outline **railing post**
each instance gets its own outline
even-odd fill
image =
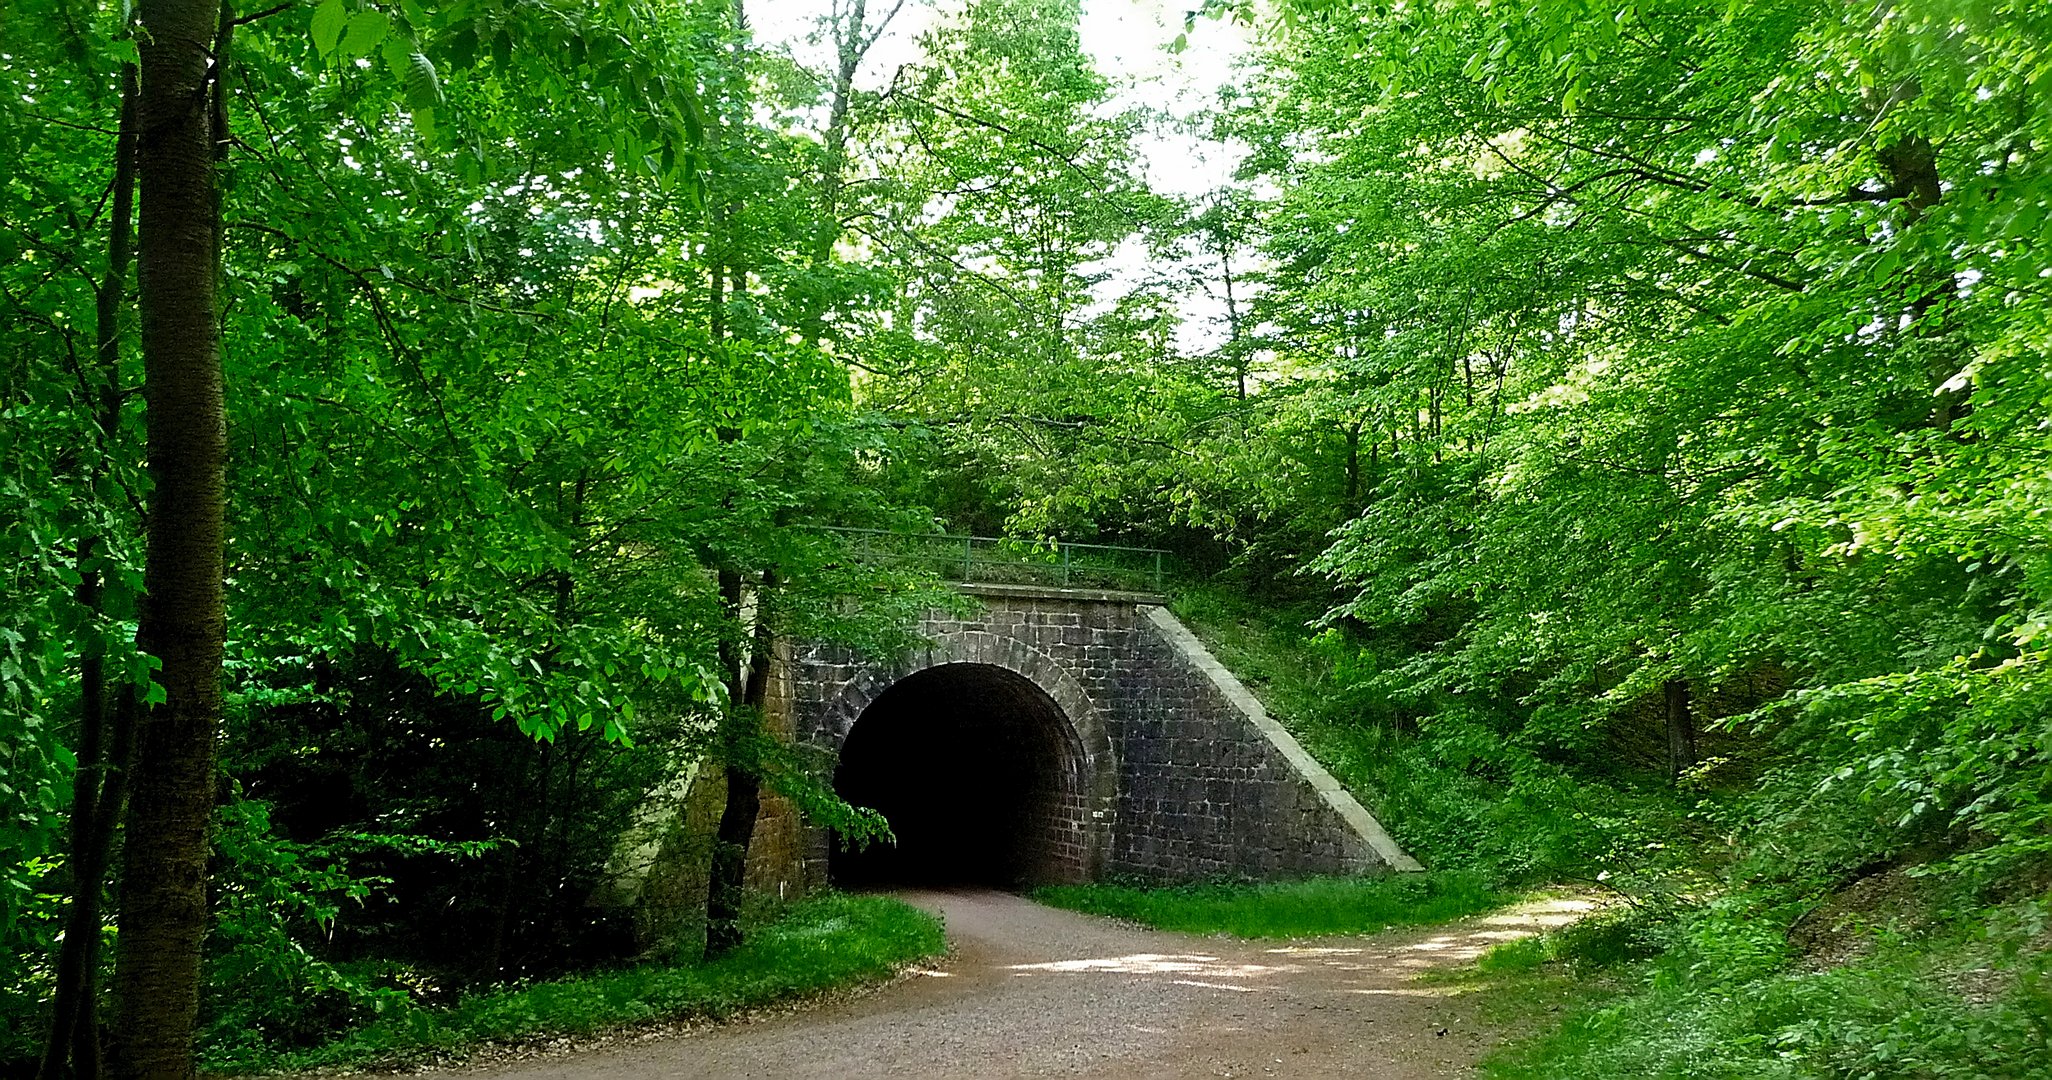
[[[1060,545],[1062,556],[1062,583],[1065,588],[1071,585],[1071,561],[1074,549],[1072,545],[1064,544]]]
[[[1157,594],[1162,592],[1163,574],[1163,552],[1156,550],[1154,558],[1154,572],[1153,576],[1154,590]]]
[[[972,580],[973,547],[974,537],[964,537],[963,579],[966,583]]]

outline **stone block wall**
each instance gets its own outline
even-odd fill
[[[801,647],[791,657],[788,707],[794,736],[836,750],[870,702],[897,679],[934,665],[966,663],[998,665],[1030,679],[1058,704],[1072,726],[1082,758],[1072,817],[1088,831],[1049,838],[1097,876],[1104,873],[1167,880],[1231,877],[1267,878],[1417,868],[1323,769],[1319,768],[1171,615],[1128,594],[988,586],[971,588],[985,609],[973,616],[933,615],[921,628],[933,645],[887,665],[868,661],[837,648]],[[798,874],[818,879],[827,840],[815,831]]]
[[[761,790],[758,817],[750,842],[744,880],[748,889],[778,897],[795,899],[812,888],[807,876],[806,856],[812,843],[799,811],[790,800],[764,785]],[[794,673],[790,643],[781,641],[772,653],[770,677],[765,687],[764,717],[766,725],[787,742],[795,738],[793,701]]]

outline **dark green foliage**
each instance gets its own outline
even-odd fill
[[[755,83],[732,3],[390,5],[330,1],[252,13],[210,70],[223,105],[221,219],[219,284],[227,406],[227,783],[214,886],[205,1027],[283,1044],[314,1039],[389,1004],[391,993],[558,972],[626,949],[623,930],[586,906],[633,806],[686,759],[736,745],[711,733],[755,718],[730,702],[722,646],[751,639],[756,618],[785,633],[891,651],[936,592],[920,577],[857,567],[808,522],[918,527],[927,517],[877,489],[896,452],[899,429],[855,403],[845,362],[793,332],[816,229],[815,139],[784,118],[810,108],[802,80]],[[16,825],[0,835],[0,1054],[24,1060],[51,1007],[50,953],[70,876],[61,840],[80,736],[85,658],[105,655],[104,698],[162,699],[135,641],[143,478],[142,385],[130,284],[113,273],[110,362],[92,340],[122,63],[135,57],[125,4],[34,2],[0,22],[0,497],[0,815]],[[836,827],[872,827],[790,760],[749,754],[771,779]],[[727,566],[776,567],[776,589],[723,606],[711,572]],[[204,811],[212,777],[180,775]]]
[[[1666,950],[1655,960],[1627,968],[1642,988],[1605,1005],[1572,1014],[1558,1031],[1496,1055],[1484,1075],[1506,1078],[1672,1077],[1917,1077],[2034,1078],[2052,1075],[2052,970],[2032,939],[2042,934],[2046,913],[2042,901],[1966,911],[1917,933],[1886,907],[1864,912],[1838,955],[1792,955],[1785,935],[1791,916],[1808,905],[1777,905],[1758,896],[1719,902],[1665,935]],[[1517,957],[1485,958],[1484,965],[1502,971],[1529,969],[1535,952],[1587,963],[1615,963],[1643,953],[1615,950],[1616,935],[1606,927],[1519,948]]]
[[[1229,883],[1166,887],[1110,884],[1042,887],[1032,893],[1035,899],[1058,907],[1133,921],[1160,929],[1199,934],[1223,933],[1252,939],[1375,933],[1395,927],[1443,922],[1499,907],[1510,899],[1473,872],[1448,871],[1422,874],[1395,874],[1371,878],[1321,878],[1295,882],[1260,884]]]
[[[240,863],[234,828],[224,833],[224,868],[242,888],[261,889],[271,875],[264,835],[287,851],[314,850],[358,885],[356,894],[296,919],[297,928],[319,932],[307,947],[322,958],[345,961],[388,959],[430,971],[437,982],[453,986],[556,974],[589,960],[614,957],[630,945],[623,931],[587,905],[637,805],[692,745],[657,717],[644,720],[632,749],[611,745],[596,731],[569,730],[541,744],[491,717],[481,702],[441,694],[373,652],[321,673],[328,690],[305,704],[253,707],[236,733],[237,756],[228,766],[249,798],[265,800],[272,829],[251,838],[257,861]]]
[[[1464,901],[1539,880],[1601,881],[1628,903],[1568,935],[1491,961],[1648,973],[1647,989],[1535,1053],[1539,1075],[2024,1075],[2043,1048],[2042,943],[2029,893],[2052,855],[2052,624],[2051,109],[2052,7],[2026,0],[1955,4],[1295,0],[1201,127],[1248,149],[1239,177],[1189,206],[1147,191],[1133,114],[1090,62],[1073,0],[976,0],[937,22],[888,94],[753,49],[730,1],[398,4],[322,0],[243,22],[213,72],[224,107],[220,333],[228,391],[227,762],[205,1022],[219,1047],[300,1046],[490,982],[549,977],[624,948],[621,930],[585,907],[635,803],[685,758],[719,755],[846,832],[876,825],[814,783],[818,763],[767,745],[735,687],[755,626],[892,653],[937,593],[931,578],[873,573],[814,523],[1168,546],[1200,577],[1177,606],[1295,733]],[[71,877],[64,825],[94,706],[163,696],[136,641],[146,480],[135,306],[106,221],[122,65],[137,54],[122,3],[18,0],[0,29],[0,820],[0,1059],[33,1057]],[[1909,869],[1963,898],[1836,968],[1789,944],[1819,912]],[[1218,341],[1190,350],[1176,325],[1189,280],[1236,289]],[[722,596],[719,577],[774,585]],[[1112,252],[1148,271],[1116,280]]]
[[[453,997],[467,988],[542,977],[620,958],[634,947],[623,913],[588,906],[642,794],[661,782],[682,746],[659,722],[643,723],[633,749],[610,745],[597,731],[569,731],[540,744],[492,718],[480,702],[435,695],[427,682],[368,650],[348,663],[327,665],[316,676],[320,692],[272,693],[238,711],[227,770],[246,797],[226,806],[217,842],[217,915],[205,1003],[208,1040],[281,1052],[321,1043],[392,1010]]]
[[[333,1042],[309,1049],[281,1051],[235,1038],[221,1038],[205,1048],[207,1067],[223,1071],[302,1071],[310,1068],[385,1066],[442,1060],[488,1044],[583,1035],[614,1027],[673,1020],[726,1017],[740,1011],[883,979],[907,964],[939,954],[945,948],[939,920],[887,897],[829,894],[797,903],[754,931],[739,949],[708,963],[651,963],[576,977],[474,992],[446,1006],[392,1005],[371,1022]]]
[[[1401,642],[1379,643],[1343,626],[1321,631],[1310,625],[1323,613],[1316,604],[1282,605],[1252,601],[1230,586],[1188,587],[1180,592],[1173,607],[1282,723],[1382,821],[1401,845],[1431,868],[1472,872],[1497,885],[1511,886],[1626,871],[1666,861],[1662,853],[1676,847],[1687,807],[1650,774],[1619,769],[1614,756],[1599,752],[1563,753],[1560,746],[1527,729],[1531,711],[1512,703],[1411,693],[1384,668],[1407,651]]]

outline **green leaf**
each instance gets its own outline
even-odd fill
[[[449,60],[453,67],[459,69],[469,68],[475,63],[479,41],[474,29],[467,25],[461,28],[447,40],[444,49]]]
[[[437,72],[429,58],[419,51],[412,51],[408,57],[404,77],[404,84],[410,102],[418,109],[431,109],[445,104],[445,99]]]
[[[347,18],[343,0],[322,0],[312,16],[311,35],[318,52],[325,57],[332,55],[335,51]]]
[[[339,46],[339,56],[346,62],[367,56],[387,39],[390,29],[390,19],[382,12],[366,10],[360,11],[349,18]]]
[[[410,76],[411,62],[413,51],[410,41],[399,37],[392,37],[384,42],[381,54],[385,66],[393,78],[404,87]]]
[[[2009,236],[2020,239],[2036,239],[2043,209],[2036,201],[2027,201],[2018,207],[2010,223]]]

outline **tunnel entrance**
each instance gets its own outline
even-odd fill
[[[835,776],[836,791],[850,803],[879,810],[890,823],[898,842],[872,844],[862,852],[832,850],[828,871],[836,884],[851,886],[980,884],[1007,888],[1087,879],[1086,815],[1079,787],[1081,752],[1069,721],[1058,704],[1031,680],[1004,668],[976,663],[949,663],[921,670],[895,682],[862,711],[843,743]]]

